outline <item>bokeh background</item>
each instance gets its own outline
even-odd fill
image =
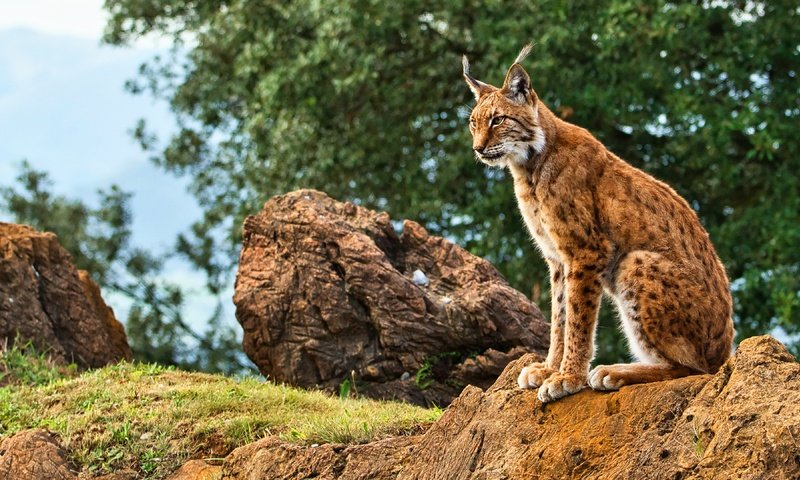
[[[240,372],[251,368],[241,352],[231,299],[242,221],[272,196],[300,187],[321,188],[333,197],[388,211],[394,219],[411,218],[493,262],[513,285],[549,309],[546,267],[532,245],[519,216],[507,174],[483,168],[472,159],[466,120],[473,101],[460,76],[460,56],[468,54],[476,77],[497,85],[523,43],[536,43],[526,65],[538,95],[560,116],[590,130],[615,153],[673,186],[691,204],[710,233],[732,281],[738,338],[771,332],[800,353],[800,155],[797,136],[800,114],[800,8],[795,1],[598,2],[350,1],[31,0],[24,2],[0,0],[0,220],[26,223],[57,233],[80,267],[91,271],[126,328],[137,358],[208,371]],[[597,362],[625,360],[628,356],[611,307],[605,304],[601,315]]]

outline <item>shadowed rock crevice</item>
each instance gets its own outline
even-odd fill
[[[432,236],[416,222],[404,221],[402,233],[398,235],[388,215],[332,199],[319,191],[303,190],[272,198],[260,213],[245,219],[242,248],[234,298],[237,318],[244,329],[244,350],[264,374],[275,380],[305,387],[318,386],[335,392],[342,380],[355,378],[357,393],[377,398],[398,399],[426,405],[447,405],[467,383],[488,387],[508,362],[527,352],[546,353],[549,329],[537,307],[508,285],[492,265],[440,237]]]

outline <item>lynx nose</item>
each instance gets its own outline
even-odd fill
[[[479,154],[483,154],[486,148],[486,146],[484,145],[476,145],[478,146],[473,146],[473,150],[477,153]]]

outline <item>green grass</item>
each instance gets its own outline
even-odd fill
[[[128,468],[137,471],[144,478],[163,478],[189,458],[222,457],[234,448],[271,434],[299,444],[330,443],[361,443],[388,436],[418,433],[441,415],[441,410],[429,410],[399,403],[347,398],[341,399],[323,393],[267,383],[255,378],[233,379],[221,376],[186,372],[154,365],[125,363],[85,373],[75,378],[59,378],[58,374],[49,382],[33,382],[0,387],[0,436],[7,436],[26,428],[45,427],[59,434],[73,461],[84,470],[97,474]]]
[[[76,365],[62,366],[57,365],[51,361],[47,354],[35,352],[30,342],[22,344],[16,342],[9,347],[8,341],[3,341],[0,345],[0,387],[11,384],[36,385],[43,385],[62,378],[74,377],[77,373]]]

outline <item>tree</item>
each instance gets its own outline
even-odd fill
[[[179,121],[180,130],[163,146],[140,123],[136,136],[166,171],[191,177],[193,191],[206,214],[181,241],[181,250],[220,282],[234,266],[243,216],[256,211],[269,196],[299,187],[317,187],[333,195],[421,221],[431,231],[449,237],[494,262],[518,289],[540,291],[538,302],[546,307],[546,271],[519,219],[507,175],[482,168],[471,159],[466,121],[472,100],[460,77],[460,55],[467,53],[479,78],[497,84],[523,42],[537,42],[529,67],[536,92],[556,113],[590,130],[618,155],[672,184],[699,213],[732,277],[740,337],[781,327],[792,335],[800,332],[800,248],[797,121],[800,54],[795,45],[800,32],[795,1],[636,2],[609,0],[598,2],[544,1],[515,3],[457,0],[449,2],[309,1],[264,1],[106,0],[111,15],[104,39],[119,46],[151,33],[169,36],[176,42],[171,56],[143,65],[139,78],[129,84],[130,90],[168,100]],[[620,357],[621,345],[602,339],[602,361]],[[612,328],[607,314],[599,332],[605,337]]]
[[[168,255],[154,255],[132,245],[131,234],[130,194],[121,190],[115,185],[104,191],[98,191],[98,207],[93,208],[80,201],[52,194],[53,184],[46,173],[33,169],[28,162],[22,162],[15,186],[0,186],[0,212],[7,212],[15,222],[28,224],[39,230],[55,233],[77,267],[88,271],[105,292],[120,295],[132,304],[126,322],[128,339],[137,360],[179,366],[186,369],[195,369],[214,372],[240,372],[248,368],[243,360],[236,336],[232,329],[221,326],[221,309],[214,312],[204,333],[200,334],[192,330],[184,320],[182,312],[185,301],[185,292],[177,285],[165,281],[161,278]]]

